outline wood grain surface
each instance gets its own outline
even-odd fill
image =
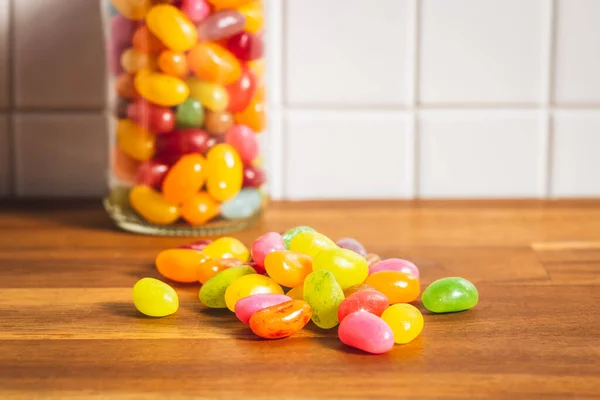
[[[285,399],[327,398],[332,399],[378,398],[600,399],[600,201],[481,201],[272,203],[263,220],[252,229],[235,235],[249,246],[258,235],[267,231],[282,231],[297,225],[310,225],[335,239],[351,235],[382,256],[412,259],[421,268],[422,286],[445,276],[461,276],[473,281],[480,291],[480,303],[475,309],[457,314],[429,315],[424,309],[425,327],[420,337],[408,345],[396,345],[390,353],[373,357],[345,347],[336,337],[336,329],[321,331],[311,324],[296,336],[275,342],[258,339],[228,311],[206,310],[197,299],[198,285],[174,285],[180,296],[180,311],[164,319],[143,318],[132,305],[131,286],[142,276],[158,277],[152,261],[160,250],[182,244],[193,239],[145,237],[116,230],[96,201],[0,202],[0,399],[61,398],[109,399],[250,398]]]

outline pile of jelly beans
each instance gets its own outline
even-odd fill
[[[375,254],[368,254],[360,242],[347,237],[336,242],[309,227],[300,226],[283,233],[269,232],[259,237],[249,250],[243,243],[232,237],[223,237],[213,241],[202,241],[163,251],[156,257],[156,267],[162,276],[176,282],[200,282],[199,299],[208,308],[228,308],[259,337],[270,339],[284,338],[295,334],[311,321],[321,329],[331,329],[339,325],[338,335],[343,344],[376,354],[388,352],[394,345],[408,343],[417,337],[423,329],[424,319],[419,309],[412,305],[420,295],[419,269],[410,261],[395,258],[382,260]],[[429,285],[421,297],[422,305],[432,313],[446,313],[468,310],[478,303],[478,291],[472,283],[462,278],[451,277],[438,280]],[[172,314],[178,310],[178,296],[172,287],[156,279],[143,277],[133,288],[134,304],[141,313],[159,318]]]
[[[265,182],[257,136],[265,127],[265,102],[263,46],[263,6],[261,0],[109,0],[110,20],[107,39],[108,62],[117,99],[115,137],[111,160],[111,175],[124,187],[130,188],[127,203],[143,219],[153,224],[170,225],[181,219],[194,226],[202,225],[218,217],[228,220],[245,218],[257,214],[262,202],[261,188]]]

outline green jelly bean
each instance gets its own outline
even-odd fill
[[[324,329],[330,329],[338,325],[338,309],[345,297],[342,289],[336,280],[332,272],[321,269],[312,272],[305,278],[304,285],[304,300],[309,303],[313,310],[312,319],[317,326]]]
[[[286,249],[290,250],[290,244],[293,238],[300,233],[305,232],[314,232],[316,231],[312,228],[308,226],[299,226],[289,230],[282,235],[284,243]]]
[[[456,312],[471,309],[478,303],[479,296],[476,287],[469,281],[463,278],[457,277],[449,277],[435,281],[429,285],[422,295],[422,303],[426,309],[434,313],[445,313]]]
[[[351,286],[363,283],[366,279],[369,273],[369,268],[365,258],[350,250],[337,248],[335,249],[323,250],[319,252],[313,260],[313,271],[320,270],[327,270],[332,272],[340,286],[345,290]]]
[[[225,293],[228,287],[233,281],[242,276],[253,274],[257,272],[251,267],[247,265],[241,265],[228,268],[218,273],[206,281],[202,286],[199,292],[199,300],[206,306],[212,308],[227,308],[225,300]]]
[[[189,97],[187,100],[177,107],[176,116],[176,123],[178,127],[185,128],[203,127],[205,116],[204,109],[200,101],[194,98]]]

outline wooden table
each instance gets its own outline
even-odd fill
[[[309,324],[298,336],[278,341],[260,341],[228,311],[207,310],[197,300],[198,285],[176,285],[181,302],[179,313],[161,320],[142,317],[133,307],[130,288],[141,276],[159,277],[152,263],[158,251],[190,241],[184,238],[162,238],[138,236],[115,230],[96,200],[92,202],[58,202],[0,203],[0,398],[158,398],[360,398],[487,398],[534,399],[597,398],[600,394],[600,201],[540,202],[534,201],[380,202],[273,203],[262,222],[253,229],[236,235],[248,244],[261,233],[307,224],[334,238],[352,236],[363,242],[367,249],[383,256],[412,259],[421,269],[423,287],[437,278],[460,275],[476,283],[480,293],[480,305],[467,312],[443,315],[426,314],[423,334],[409,345],[398,345],[388,354],[373,357],[345,347],[336,337],[336,330],[322,331]]]

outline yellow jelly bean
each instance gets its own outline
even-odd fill
[[[187,98],[189,94],[189,90],[184,81],[176,77],[154,72],[147,70],[142,70],[135,75],[134,86],[137,93],[150,102],[161,106],[170,107],[178,105],[184,102]]]
[[[323,250],[337,249],[338,247],[331,239],[324,235],[313,231],[308,231],[297,234],[290,243],[290,250],[308,255],[313,258],[320,252]]]
[[[248,67],[253,71],[255,75],[259,80],[259,81],[263,79],[264,78],[265,68],[265,63],[263,58],[255,60],[251,61],[250,60],[247,64]]]
[[[242,5],[247,3],[253,0],[208,0],[214,7],[217,11],[218,10],[226,8],[234,8]]]
[[[173,51],[182,52],[189,50],[195,45],[198,39],[197,30],[194,24],[178,9],[171,5],[166,4],[153,7],[148,13],[146,20],[147,27],[163,44]]]
[[[256,33],[260,32],[263,28],[264,24],[264,19],[263,6],[261,1],[253,1],[242,6],[238,8],[239,12],[245,16],[246,22],[244,30],[251,33]]]
[[[151,0],[111,0],[112,5],[124,16],[129,19],[136,20],[140,20],[144,18],[148,12],[152,5]]]
[[[191,97],[198,99],[204,107],[212,111],[219,112],[226,110],[229,103],[229,95],[224,86],[214,83],[207,82],[197,78],[189,78],[187,81]]]
[[[230,144],[218,144],[210,149],[207,155],[207,189],[210,195],[220,202],[226,201],[236,196],[241,191],[243,180],[243,165],[240,157],[237,151]]]
[[[132,74],[138,72],[143,69],[153,68],[154,60],[151,55],[141,52],[134,48],[130,48],[123,52],[121,59],[121,65],[124,71]]]
[[[161,194],[157,192],[148,186],[141,185],[135,187],[130,191],[129,198],[130,203],[134,210],[149,222],[156,224],[167,225],[176,221],[179,217],[179,210],[177,206],[169,203],[163,198]]]
[[[162,317],[170,315],[174,313],[178,310],[179,304],[178,295],[172,287],[161,281],[153,278],[142,278],[133,286],[133,299],[135,307],[144,315],[155,317]]]
[[[294,300],[304,300],[304,295],[303,293],[304,285],[303,283],[289,290],[286,294],[288,296]]]
[[[252,129],[254,132],[259,133],[265,130],[266,125],[265,104],[265,92],[264,87],[259,87],[256,93],[245,110],[234,114],[235,123],[245,125]]]
[[[422,331],[424,323],[423,317],[420,311],[415,307],[409,304],[394,304],[387,308],[380,317],[390,326],[394,335],[394,339],[395,343],[402,344],[408,343],[417,337]]]
[[[225,293],[225,301],[228,308],[234,312],[237,301],[246,297],[257,294],[283,294],[283,291],[280,285],[267,276],[255,274],[243,276],[235,280],[229,285]]]
[[[136,160],[141,161],[149,160],[153,156],[155,149],[155,135],[142,127],[128,120],[119,120],[116,130],[117,143],[121,151]]]
[[[243,262],[247,262],[250,254],[248,249],[242,242],[235,238],[231,237],[222,237],[207,245],[201,252],[212,259],[222,259],[237,258]]]

